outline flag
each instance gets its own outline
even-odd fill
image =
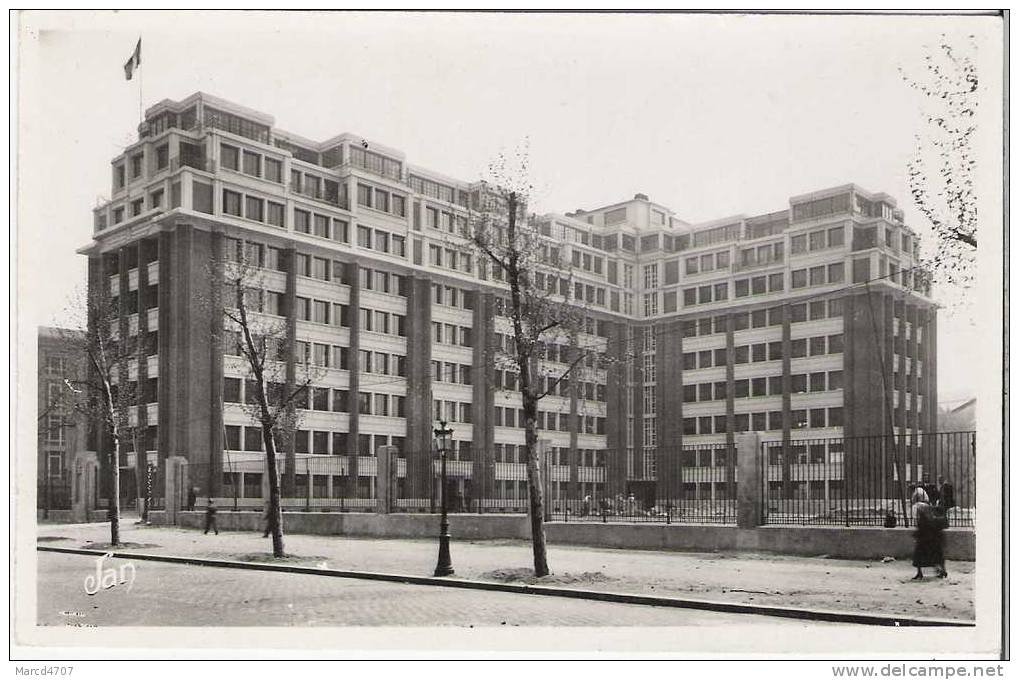
[[[139,68],[141,64],[141,40],[140,37],[131,56],[124,65],[125,76],[126,80],[131,80],[135,69]]]

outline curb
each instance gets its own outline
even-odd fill
[[[975,627],[975,621],[916,617],[899,617],[888,615],[846,612],[755,604],[726,602],[547,586],[523,585],[452,578],[344,570],[292,565],[234,561],[208,558],[109,551],[36,545],[38,552],[99,556],[109,554],[114,558],[258,571],[299,574],[478,590],[494,591],[640,605],[691,609],[727,613],[742,613],[812,621],[897,627]]]

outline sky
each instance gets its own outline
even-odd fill
[[[641,191],[690,223],[785,209],[791,196],[849,182],[896,197],[908,223],[930,244],[929,230],[909,199],[906,169],[923,122],[918,98],[903,82],[898,69],[920,74],[923,56],[943,33],[951,43],[973,34],[991,74],[1000,50],[1000,23],[990,17],[837,17],[702,15],[355,14],[226,12],[184,13],[97,12],[29,14],[20,14],[18,101],[17,323],[23,334],[66,321],[68,301],[85,286],[85,258],[74,252],[91,238],[91,208],[110,194],[110,160],[136,136],[140,108],[203,91],[275,116],[277,127],[320,141],[346,131],[405,152],[408,162],[469,181],[480,177],[491,159],[529,139],[538,210],[564,212],[622,201]],[[939,288],[939,402],[954,406],[977,393],[972,370],[954,357],[973,352],[984,332],[965,291]],[[140,35],[143,43],[140,76],[127,83],[122,68]],[[984,243],[1000,241],[1000,224],[983,225]],[[994,146],[994,126],[982,126]]]

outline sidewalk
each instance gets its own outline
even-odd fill
[[[548,559],[554,576],[536,581],[527,577],[532,567],[530,544],[524,541],[456,541],[455,536],[450,549],[457,578],[557,585],[574,585],[585,589],[792,607],[967,620],[974,620],[974,563],[948,562],[949,579],[933,579],[933,568],[924,572],[930,577],[921,582],[910,581],[915,571],[908,561],[876,562],[739,553],[689,553],[623,550],[550,545]],[[437,556],[437,541],[429,540],[356,538],[337,536],[285,535],[288,563],[360,571],[371,571],[426,576],[432,574]],[[132,549],[138,552],[252,561],[265,559],[271,552],[270,542],[259,533],[221,532],[218,536],[175,527],[141,526],[128,522],[121,525],[121,541],[148,545]],[[80,548],[110,540],[108,524],[44,524],[37,529],[41,545]]]

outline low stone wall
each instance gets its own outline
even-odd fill
[[[913,532],[907,528],[765,526],[753,529],[713,525],[572,522],[545,523],[548,543],[634,550],[664,550],[700,552],[760,552],[853,559],[878,559],[887,556],[908,560],[913,553]],[[297,534],[335,535],[389,538],[434,538],[438,532],[439,518],[436,514],[315,513],[285,512],[284,531]],[[460,514],[449,515],[452,540],[529,539],[530,533],[526,514]],[[217,513],[217,525],[222,530],[261,532],[264,527],[263,513],[222,511]],[[971,561],[975,559],[975,535],[972,530],[946,530],[946,559]],[[191,528],[203,528],[204,512],[186,512],[179,513],[179,525]],[[153,524],[165,524],[165,513],[153,511],[149,517]]]
[[[59,523],[63,524],[76,523],[87,523],[100,522],[108,520],[108,514],[106,510],[94,510],[89,512],[84,516],[76,515],[74,510],[50,510],[48,518],[44,517],[44,511],[40,509],[37,512],[37,522],[42,523]]]
[[[439,514],[417,513],[378,514],[372,513],[328,513],[284,512],[283,517],[284,531],[298,534],[335,535],[399,538],[430,538],[438,534]],[[455,514],[449,516],[450,533],[460,539],[522,539],[530,537],[527,516],[515,514]],[[259,531],[264,530],[264,516],[262,512],[222,511],[217,512],[217,525],[220,530]],[[178,524],[191,528],[204,528],[204,513],[199,511],[183,511],[178,514]],[[152,517],[153,523],[165,523],[165,515]]]
[[[660,524],[558,523],[546,524],[546,536],[550,543],[581,545],[626,549],[671,550],[702,552],[726,551],[764,552],[805,556],[825,555],[836,558],[859,559],[879,559],[888,555],[899,559],[912,558],[913,532],[906,528],[855,527],[851,528],[829,527],[765,526],[754,529],[740,529],[730,526]],[[972,530],[948,530],[945,534],[946,559],[971,561],[975,559],[975,536]]]

